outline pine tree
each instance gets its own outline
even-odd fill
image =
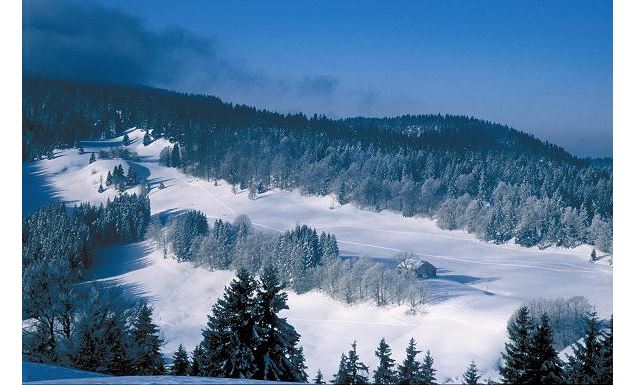
[[[201,369],[203,365],[203,361],[204,359],[203,354],[204,354],[203,350],[200,345],[197,345],[192,352],[192,355],[190,368],[189,375],[194,376],[199,376],[201,373]]]
[[[476,365],[474,361],[471,361],[470,365],[466,371],[463,375],[463,385],[477,385],[479,380],[481,376],[478,374],[478,370]]]
[[[83,147],[79,147],[78,153],[81,155],[85,153],[85,149]]]
[[[613,317],[610,318],[608,330],[603,335],[603,339],[602,339],[599,357],[598,383],[603,384],[613,384]]]
[[[321,369],[318,369],[316,376],[313,380],[313,383],[316,384],[326,384],[326,383],[323,378],[323,373],[322,375]]]
[[[334,378],[331,381],[332,384],[351,384],[351,379],[347,370],[347,359],[346,355],[342,352],[340,359],[340,361],[337,373],[334,374]]]
[[[423,384],[428,385],[434,384],[434,381],[436,381],[435,375],[436,371],[433,366],[434,361],[429,350],[428,350],[424,359],[423,363],[421,367],[421,380]]]
[[[143,138],[143,144],[144,146],[148,146],[152,141],[152,139],[148,131],[146,131]]]
[[[256,323],[257,306],[255,294],[258,285],[246,269],[239,269],[236,277],[225,290],[223,297],[219,299],[212,309],[212,313],[208,318],[207,326],[203,331],[203,340],[201,344],[204,354],[202,374],[208,376],[243,378],[251,378],[257,370],[254,354],[254,350],[258,344],[259,332]]]
[[[89,160],[89,164],[90,164],[96,161],[95,153],[93,151],[93,154],[92,152]]]
[[[594,262],[597,261],[597,255],[596,250],[597,249],[593,248],[591,253],[590,262]]]
[[[171,374],[177,376],[184,376],[188,374],[190,370],[190,363],[186,349],[185,349],[181,343],[173,356],[173,364],[170,371]]]
[[[133,186],[139,183],[138,177],[136,173],[134,168],[131,165],[128,170],[128,174],[126,178],[126,182],[128,186]]]
[[[287,308],[287,294],[283,291],[285,287],[279,280],[277,270],[270,266],[264,269],[259,281],[259,289],[256,296],[258,322],[257,323],[260,342],[254,353],[256,364],[258,368],[254,378],[269,380],[300,381],[306,381],[306,375],[302,348],[296,348],[300,337],[291,324],[283,318],[279,318],[277,313]]]
[[[108,173],[106,179],[106,186],[108,186],[112,185],[113,181],[113,177],[111,171],[108,171]]]
[[[175,143],[175,144],[172,149],[170,161],[171,167],[175,167],[176,168],[180,167],[181,159],[180,155],[180,151],[178,143]]]
[[[354,341],[352,345],[352,349],[348,351],[348,355],[346,358],[346,364],[345,366],[348,380],[347,384],[353,384],[351,385],[362,384],[368,384],[368,378],[362,374],[363,372],[368,373],[368,367],[360,361],[360,359],[356,349],[356,341]]]
[[[507,327],[509,340],[505,345],[505,351],[502,355],[503,364],[498,368],[504,384],[523,384],[528,383],[527,371],[530,360],[529,358],[530,352],[530,340],[532,328],[532,322],[529,316],[529,310],[525,305],[519,309],[515,318],[511,324]]]
[[[100,184],[98,189],[98,193],[103,193],[105,191],[103,186],[104,185]]]
[[[573,348],[573,356],[568,356],[568,361],[565,370],[566,379],[568,383],[579,384],[594,384],[599,383],[601,368],[601,346],[598,320],[596,312],[591,312],[587,318],[586,334],[582,343],[576,342]]]
[[[553,345],[552,330],[549,323],[549,319],[547,315],[543,314],[537,327],[531,338],[530,347],[530,363],[527,372],[527,377],[530,384],[559,384],[563,382],[563,375],[562,364]]]
[[[382,338],[375,353],[379,360],[378,368],[374,372],[373,379],[375,384],[380,384],[391,385],[396,383],[397,377],[395,369],[395,360],[391,356],[391,349],[387,343],[386,343],[384,338]]]
[[[133,369],[135,374],[142,375],[152,375],[163,374],[164,370],[163,361],[160,349],[163,342],[158,334],[159,330],[157,326],[152,320],[152,308],[145,303],[143,303],[138,311],[132,327],[132,345]]]
[[[416,359],[417,354],[421,352],[416,349],[416,342],[412,337],[406,349],[406,357],[401,365],[398,365],[398,384],[406,385],[413,384],[422,384],[421,373],[421,364]]]
[[[125,134],[123,137],[123,138],[122,142],[124,146],[128,146],[130,142],[130,140],[128,134]]]

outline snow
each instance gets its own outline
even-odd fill
[[[52,365],[24,362],[23,365],[23,383],[34,384],[66,384],[70,385],[75,384],[79,385],[98,384],[119,384],[123,385],[144,384],[286,384],[281,382],[261,381],[223,378],[201,377],[171,376],[108,376],[97,373],[84,371]]]
[[[255,226],[264,231],[285,231],[301,223],[336,234],[342,255],[390,258],[400,251],[408,251],[438,267],[438,278],[426,281],[431,293],[432,302],[422,314],[408,315],[402,307],[378,308],[369,304],[347,306],[316,292],[301,295],[289,294],[290,311],[285,314],[301,334],[311,377],[321,368],[327,379],[336,371],[339,357],[357,339],[360,356],[372,368],[376,363],[374,350],[382,336],[391,344],[396,360],[402,360],[407,341],[414,336],[420,350],[430,349],[435,359],[439,381],[459,376],[473,358],[486,377],[495,378],[497,361],[504,345],[506,320],[522,302],[533,297],[553,298],[580,295],[587,297],[602,318],[612,314],[612,268],[605,257],[594,264],[588,262],[592,247],[586,245],[573,249],[551,248],[544,250],[525,248],[512,244],[496,245],[483,242],[466,232],[440,230],[432,220],[421,218],[405,218],[389,211],[375,212],[361,210],[349,204],[342,206],[335,204],[333,197],[304,197],[297,191],[269,191],[250,201],[245,190],[233,194],[231,186],[224,181],[214,183],[198,179],[158,164],[158,153],[170,143],[160,138],[148,146],[142,144],[143,131],[129,130],[131,143],[127,148],[140,154],[140,161],[99,160],[89,165],[90,153],[119,142],[84,144],[86,154],[80,155],[76,149],[55,151],[55,159],[26,163],[27,173],[37,175],[31,188],[35,190],[47,188],[55,199],[67,202],[84,202],[101,203],[117,194],[112,187],[100,195],[97,191],[100,179],[117,164],[138,167],[150,188],[152,214],[168,215],[188,209],[202,210],[209,217],[230,220],[241,214],[248,215]],[[130,285],[137,293],[149,296],[153,301],[160,326],[167,342],[164,350],[171,353],[182,342],[190,351],[198,341],[212,304],[232,277],[233,272],[219,271],[213,272],[164,258],[150,243],[142,243],[104,250],[93,273],[95,278]],[[40,201],[24,201],[27,211]],[[160,182],[164,183],[165,189],[157,189]],[[38,195],[26,192],[24,198]]]

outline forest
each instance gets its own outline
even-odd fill
[[[583,243],[593,244],[599,251],[610,253],[612,249],[612,167],[605,162],[577,158],[558,147],[506,126],[465,116],[417,115],[378,119],[374,118],[329,119],[324,116],[287,115],[226,103],[212,96],[184,94],[138,86],[73,82],[25,77],[23,99],[23,160],[51,156],[53,148],[75,147],[78,140],[120,137],[128,127],[138,127],[147,131],[144,143],[164,136],[174,144],[162,153],[162,164],[208,180],[225,179],[239,188],[248,188],[251,198],[272,188],[298,189],[305,194],[322,195],[333,194],[338,204],[351,203],[370,210],[394,210],[406,216],[432,217],[444,229],[464,229],[485,240],[502,243],[512,240],[523,246],[555,246],[573,247]]]

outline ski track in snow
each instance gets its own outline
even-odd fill
[[[473,358],[483,371],[485,380],[489,377],[496,378],[497,362],[504,344],[506,320],[522,301],[536,296],[553,297],[587,296],[604,318],[612,312],[612,268],[603,260],[594,264],[587,263],[591,248],[585,245],[574,249],[549,248],[542,250],[511,245],[496,245],[481,241],[463,231],[442,231],[430,219],[405,217],[384,211],[378,213],[356,209],[349,204],[330,209],[330,197],[301,196],[298,192],[273,190],[250,201],[244,192],[233,194],[228,184],[222,180],[217,187],[210,182],[188,176],[175,169],[158,166],[158,153],[170,143],[160,138],[146,147],[141,144],[142,132],[131,128],[129,148],[140,155],[140,161],[100,160],[88,165],[90,152],[109,148],[101,145],[92,149],[85,143],[86,154],[80,155],[74,149],[55,151],[55,159],[23,164],[23,175],[37,174],[32,185],[22,187],[47,192],[46,199],[71,203],[85,201],[97,204],[117,195],[112,188],[101,194],[96,192],[100,182],[115,164],[136,164],[147,169],[155,186],[161,180],[167,187],[162,190],[152,186],[150,193],[152,215],[176,213],[188,209],[202,210],[209,218],[231,220],[241,214],[248,215],[256,227],[282,233],[301,223],[335,234],[343,254],[387,258],[405,250],[432,262],[439,268],[438,277],[426,283],[433,301],[418,315],[407,315],[405,306],[390,306],[379,308],[368,303],[347,306],[315,291],[300,295],[289,293],[289,310],[282,311],[301,334],[311,377],[320,367],[327,377],[336,371],[338,358],[357,339],[360,356],[371,368],[376,364],[374,350],[380,338],[385,337],[399,362],[410,337],[415,337],[421,350],[430,349],[435,357],[440,382],[460,375]],[[234,273],[225,271],[211,271],[163,258],[162,252],[146,241],[139,248],[113,247],[96,260],[96,269],[103,268],[105,272],[116,271],[113,276],[101,275],[93,281],[134,286],[136,295],[145,295],[153,301],[155,316],[166,341],[165,351],[168,355],[182,342],[190,351],[198,342],[212,304],[221,294]],[[45,200],[30,199],[38,194],[23,194],[24,205],[41,205]],[[113,138],[108,144],[115,146],[121,141]],[[113,270],[111,264],[124,266]]]

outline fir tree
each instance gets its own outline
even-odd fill
[[[181,159],[179,145],[180,144],[176,143],[175,144],[172,149],[170,160],[170,164],[171,166],[176,168],[180,167]]]
[[[596,250],[597,249],[593,248],[591,253],[590,262],[594,262],[597,261],[597,255]]]
[[[466,371],[463,375],[463,385],[478,385],[478,382],[481,376],[478,374],[478,370],[476,365],[474,361],[471,361],[470,365]]]
[[[207,326],[203,331],[203,340],[201,344],[204,354],[202,373],[207,376],[242,378],[252,378],[257,369],[254,353],[254,349],[258,345],[257,308],[255,295],[257,284],[247,270],[239,269],[236,277],[225,290],[223,297],[219,299],[212,309],[212,313],[208,318]]]
[[[391,385],[396,383],[397,378],[395,368],[395,360],[391,356],[391,349],[387,343],[386,343],[384,338],[382,338],[375,353],[379,360],[378,368],[374,372],[373,379],[375,384],[382,384]]]
[[[326,384],[326,382],[324,380],[323,375],[321,371],[321,369],[318,369],[317,373],[313,381],[314,384]]]
[[[145,303],[140,306],[132,327],[132,335],[133,369],[136,374],[143,375],[155,375],[164,373],[163,359],[160,350],[163,340],[158,336],[159,331],[158,326],[152,322],[152,308]]]
[[[534,384],[560,384],[563,380],[563,375],[562,364],[553,346],[552,330],[549,323],[548,315],[542,314],[540,322],[532,336],[530,344],[530,361],[527,376],[529,383]]]
[[[83,147],[79,147],[78,153],[81,155],[85,153],[85,149]]]
[[[613,384],[613,317],[610,318],[608,330],[603,333],[603,339],[602,339],[599,357],[598,383],[603,384]]]
[[[108,186],[112,185],[113,181],[113,177],[111,171],[108,171],[108,173],[106,179],[106,186]]]
[[[203,350],[200,345],[197,345],[192,352],[192,356],[189,374],[192,376],[199,376],[201,373],[201,369],[203,365],[203,361],[204,359],[203,354],[204,354]]]
[[[425,357],[422,365],[420,374],[422,383],[428,385],[434,384],[434,381],[436,381],[435,375],[436,371],[433,366],[434,361],[429,350],[428,350]]]
[[[89,160],[89,164],[90,164],[96,161],[95,153],[93,151],[93,154],[92,152]]]
[[[525,305],[519,309],[515,318],[511,324],[507,327],[509,340],[505,345],[505,351],[502,355],[502,364],[499,368],[503,383],[508,384],[523,384],[528,383],[528,377],[527,372],[529,363],[530,347],[530,340],[532,328],[532,322],[529,316],[529,310]]]
[[[100,182],[99,188],[98,186],[98,191],[99,193],[103,193],[105,191],[103,186]]]
[[[124,134],[122,142],[124,146],[128,146],[130,144],[130,140],[128,134]]]
[[[413,337],[411,338],[406,349],[406,357],[401,365],[398,365],[398,384],[408,385],[411,384],[422,384],[421,373],[421,364],[416,359],[417,354],[421,352],[416,349],[416,343]]]
[[[190,363],[186,349],[185,349],[181,343],[173,356],[173,364],[170,371],[171,374],[177,376],[183,376],[187,375],[190,371]]]
[[[277,314],[282,310],[287,309],[287,294],[283,291],[285,287],[279,280],[277,270],[269,266],[264,269],[259,281],[259,289],[257,294],[258,324],[260,342],[254,353],[256,363],[258,369],[254,378],[269,380],[306,381],[306,376],[302,348],[296,347],[300,337],[293,327],[283,318],[279,318]]]
[[[144,146],[148,146],[152,141],[152,139],[148,131],[146,131],[143,138],[143,144]]]
[[[128,170],[128,174],[126,178],[126,182],[128,186],[133,186],[139,183],[138,177],[135,171],[134,167],[130,166]]]
[[[351,379],[347,370],[347,357],[343,352],[341,355],[337,373],[334,374],[334,378],[331,381],[332,384],[351,384]]]
[[[566,379],[568,383],[579,384],[594,384],[599,383],[601,368],[601,346],[598,320],[596,312],[591,312],[587,319],[587,323],[586,334],[582,343],[576,342],[573,347],[573,356],[568,356],[568,361],[565,370]]]

